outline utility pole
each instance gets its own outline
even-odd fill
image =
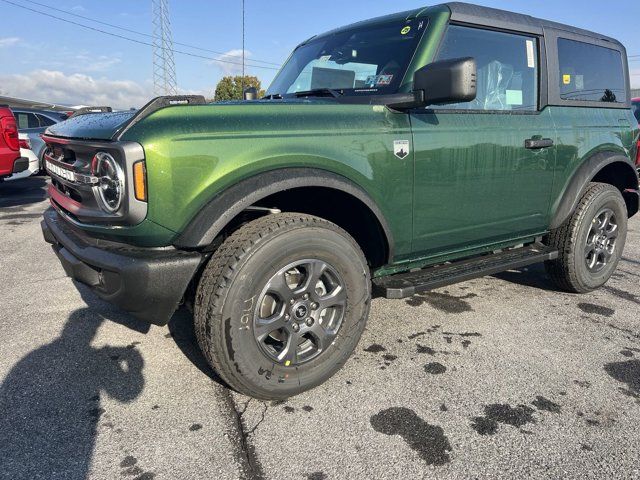
[[[244,93],[245,71],[245,0],[242,0],[242,69],[241,92],[241,100],[245,99],[244,98]]]
[[[153,61],[153,70],[154,92],[157,95],[177,95],[177,85],[174,60],[173,43],[169,15],[168,0],[152,0],[153,45],[152,59]]]

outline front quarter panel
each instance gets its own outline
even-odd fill
[[[204,206],[218,193],[242,180],[263,172],[285,168],[308,167],[326,170],[345,177],[366,191],[383,213],[394,236],[397,256],[409,253],[411,244],[411,209],[413,181],[413,154],[399,160],[393,153],[394,140],[411,140],[408,115],[392,112],[381,106],[345,105],[320,100],[301,102],[263,102],[166,108],[155,113],[128,131],[123,139],[137,141],[144,146],[147,161],[149,202],[148,219],[175,232],[181,232]]]

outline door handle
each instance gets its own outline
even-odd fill
[[[532,150],[552,147],[554,145],[554,141],[552,139],[544,138],[542,139],[529,139],[525,140],[524,145],[526,149],[530,149]]]

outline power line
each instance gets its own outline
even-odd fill
[[[83,19],[113,28],[149,38],[153,38],[153,35],[106,22],[90,17],[81,15],[38,2],[31,0],[25,0],[30,3],[71,16]],[[172,42],[176,45],[187,47],[193,49],[216,54],[227,57],[237,57],[237,55],[230,54],[193,45],[179,42]],[[251,62],[277,66],[279,67],[282,64],[256,59],[251,59]]]
[[[104,30],[60,17],[44,12],[22,5],[13,2],[9,0],[0,0],[5,3],[36,13],[84,28],[135,43],[153,47],[152,43],[147,42],[135,39]],[[173,52],[183,55],[207,60],[216,62],[242,66],[242,63],[234,62],[205,56],[179,50],[172,49]],[[270,70],[279,70],[279,68],[260,65],[247,65],[251,67]]]

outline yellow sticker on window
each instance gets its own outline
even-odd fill
[[[410,32],[411,28],[411,26],[406,26],[401,30],[401,34],[404,35],[408,34]]]
[[[563,84],[566,85],[570,85],[571,83],[571,75],[569,75],[565,74],[564,76],[563,74]]]

